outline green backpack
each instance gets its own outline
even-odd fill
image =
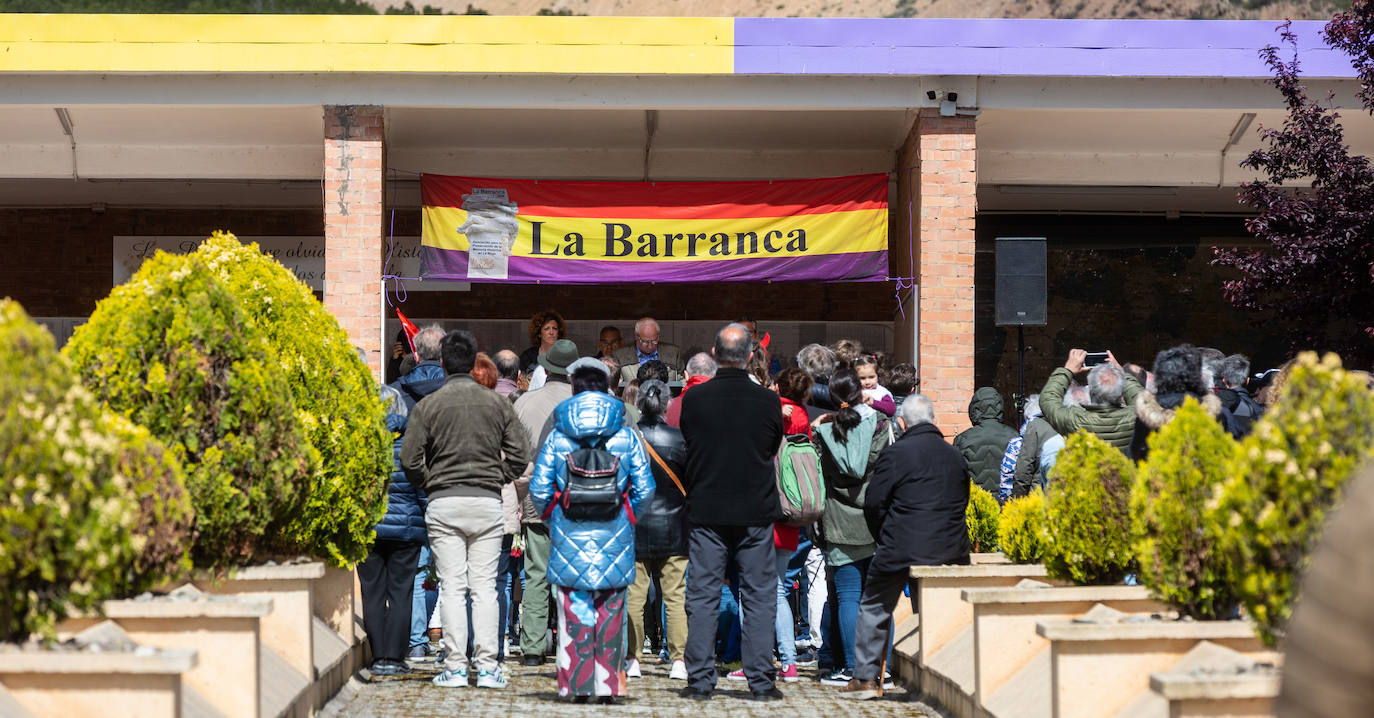
[[[818,453],[807,436],[800,434],[784,436],[775,457],[776,482],[785,524],[798,527],[807,526],[819,520],[823,514],[825,503],[825,490]]]

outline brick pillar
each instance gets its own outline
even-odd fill
[[[323,293],[325,307],[335,315],[353,343],[366,351],[368,364],[378,379],[382,374],[381,289],[383,230],[384,148],[385,125],[382,107],[366,105],[326,105],[323,109],[323,127],[325,148],[324,177],[325,272]]]
[[[911,272],[910,261],[904,255],[909,244],[915,244],[915,272],[917,279],[917,363],[922,392],[933,400],[937,425],[950,437],[968,427],[967,406],[974,388],[974,270],[976,199],[976,140],[974,116],[941,117],[935,108],[924,108],[920,112],[899,155],[898,222],[893,244],[901,276]],[[903,323],[898,321],[899,348],[902,344]],[[915,228],[907,227],[908,207]]]

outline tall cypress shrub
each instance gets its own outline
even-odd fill
[[[1239,600],[1231,580],[1230,556],[1218,549],[1225,523],[1217,510],[1222,483],[1236,470],[1239,445],[1192,397],[1186,399],[1170,422],[1150,436],[1148,460],[1140,464],[1131,502],[1135,539],[1134,548],[1139,563],[1141,583],[1148,587],[1153,595],[1178,610],[1181,615],[1199,619],[1219,619],[1231,617]]]
[[[279,542],[283,551],[305,551],[340,567],[350,567],[367,556],[373,542],[373,528],[385,513],[388,481],[392,465],[392,436],[386,429],[376,380],[357,354],[346,333],[305,284],[279,262],[259,251],[256,244],[244,246],[232,234],[216,232],[195,253],[236,298],[248,328],[261,334],[268,344],[268,369],[284,379],[294,398],[296,414],[306,440],[314,447],[321,461],[312,470],[308,499],[285,528]]]
[[[184,573],[189,567],[192,515],[179,464],[149,432],[100,407],[88,391],[78,384],[74,372],[46,330],[32,322],[15,301],[0,299],[0,497],[0,640],[21,641],[35,633],[51,637],[56,625],[73,610],[91,611],[106,599],[132,594]]]
[[[1314,352],[1299,354],[1290,369],[1281,394],[1241,445],[1241,460],[1222,488],[1218,519],[1226,525],[1220,549],[1230,557],[1233,583],[1249,616],[1258,623],[1262,639],[1274,646],[1283,635],[1293,607],[1297,579],[1306,566],[1327,515],[1339,504],[1344,486],[1356,469],[1374,457],[1374,400],[1364,376],[1345,371],[1338,356],[1329,354],[1319,360]]]
[[[1133,555],[1131,544],[1130,494],[1135,475],[1135,465],[1120,451],[1093,435],[1082,430],[1066,438],[1065,446],[1058,455],[1050,476],[1050,490],[1046,498],[1046,520],[1044,561],[1050,576],[1083,584],[1109,584],[1119,582],[1132,567]]]
[[[198,256],[178,256],[158,252],[128,282],[114,289],[64,348],[80,377],[100,401],[143,427],[165,444],[184,469],[196,516],[196,539],[191,556],[202,567],[223,567],[246,562],[264,554],[301,507],[316,454],[300,430],[289,385],[269,361],[270,346],[247,321],[234,295]]]

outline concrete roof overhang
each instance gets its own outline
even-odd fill
[[[321,104],[378,104],[388,107],[388,164],[399,169],[485,176],[621,179],[709,179],[823,176],[892,170],[918,108],[937,106],[940,95],[955,91],[961,108],[978,110],[978,164],[982,207],[1036,205],[1020,187],[1090,205],[1101,200],[1070,188],[1108,186],[1189,188],[1231,207],[1232,186],[1248,177],[1235,163],[1257,144],[1256,127],[1281,124],[1284,115],[1258,50],[1279,40],[1271,22],[783,19],[3,15],[0,23],[0,194],[19,204],[72,193],[38,180],[109,180],[102,192],[118,200],[117,182],[198,179],[262,184],[299,182],[302,193],[322,174]],[[1345,58],[1319,42],[1320,23],[1294,23],[1300,56],[1316,97],[1334,91],[1337,105],[1356,107],[1353,72]],[[1356,150],[1374,153],[1374,121],[1357,109],[1342,118]],[[1153,200],[1128,192],[1106,204],[1147,205]],[[53,110],[66,107],[74,129],[67,135]],[[1248,131],[1232,144],[1233,131],[1253,112]],[[169,201],[197,193],[166,191]]]

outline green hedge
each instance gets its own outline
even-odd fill
[[[991,493],[970,482],[969,500],[966,510],[966,522],[972,552],[992,552],[997,550],[1000,510],[997,500]]]
[[[1151,590],[1152,595],[1178,610],[1181,615],[1199,619],[1231,618],[1239,601],[1230,580],[1232,573],[1229,555],[1218,550],[1222,532],[1228,530],[1228,520],[1216,510],[1222,482],[1237,469],[1239,445],[1195,399],[1188,397],[1171,421],[1150,436],[1148,460],[1140,464],[1131,502],[1140,582]]]
[[[1046,499],[1046,522],[1044,559],[1049,576],[1081,584],[1110,584],[1119,582],[1132,567],[1133,557],[1131,543],[1130,490],[1135,474],[1135,466],[1123,453],[1092,434],[1080,431],[1067,437],[1065,445],[1058,455],[1050,476],[1051,490]]]
[[[998,543],[1002,551],[1012,562],[1020,564],[1032,564],[1042,561],[1045,549],[1045,526],[1047,519],[1044,493],[1037,489],[1027,495],[1010,501],[1002,507],[999,526]]]
[[[197,254],[237,299],[249,328],[263,334],[269,346],[269,370],[285,379],[294,396],[296,413],[306,438],[319,454],[320,463],[314,467],[308,499],[281,535],[282,551],[302,551],[325,559],[335,566],[349,567],[366,557],[374,540],[374,527],[386,511],[387,481],[393,464],[392,435],[386,430],[377,383],[336,320],[293,273],[252,245],[244,246],[231,234],[218,232],[202,244]]]
[[[265,552],[300,507],[308,488],[311,466],[319,460],[298,426],[291,390],[279,367],[269,361],[270,347],[249,324],[236,299],[211,268],[196,255],[176,256],[160,252],[146,262],[128,283],[115,288],[64,348],[84,382],[101,401],[143,427],[165,444],[184,469],[196,516],[196,538],[191,556],[198,566],[222,567],[243,563]]]
[[[23,641],[33,632],[51,637],[57,623],[74,610],[90,611],[105,599],[132,594],[181,575],[189,568],[185,548],[190,544],[192,516],[179,464],[149,432],[101,408],[88,391],[76,383],[76,373],[55,347],[51,334],[31,321],[16,302],[0,299],[0,494],[0,512],[0,640]]]
[[[1291,615],[1297,582],[1328,513],[1338,504],[1345,483],[1374,450],[1374,400],[1363,376],[1343,370],[1339,358],[1330,353],[1320,360],[1312,353],[1303,353],[1293,363],[1279,398],[1241,444],[1241,467],[1232,472],[1223,489],[1219,513],[1227,523],[1222,549],[1231,557],[1232,580],[1248,614],[1257,622],[1263,639],[1271,646],[1279,641]]]

